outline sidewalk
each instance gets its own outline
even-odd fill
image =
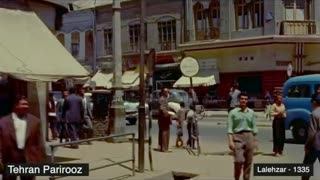
[[[178,149],[171,146],[169,153],[163,153],[152,150],[154,171],[150,171],[148,155],[148,145],[145,146],[145,172],[143,173],[136,172],[135,176],[131,176],[131,163],[125,163],[122,165],[113,166],[91,171],[89,177],[66,177],[61,179],[88,179],[92,180],[99,179],[115,179],[138,180],[142,179],[149,180],[174,180],[172,177],[172,172],[188,173],[196,175],[193,180],[207,179],[214,180],[233,180],[233,158],[229,154],[226,146],[224,142],[217,142],[213,143],[203,142],[202,147],[204,153],[199,156],[195,156],[189,155],[185,149]],[[93,145],[80,145],[80,148],[76,150],[67,148],[59,148],[56,154],[63,157],[67,157],[72,160],[66,163],[90,163],[90,168],[100,167],[105,165],[110,164],[114,161],[120,161],[130,158],[131,154],[131,143],[108,143],[100,141],[101,142],[93,142]],[[253,158],[255,163],[263,162],[264,163],[291,162],[289,155],[276,158],[265,155],[257,155]],[[252,177],[252,179],[262,180],[271,179],[289,180],[300,179],[299,177]],[[136,157],[135,168],[138,169],[138,146],[136,143]],[[46,179],[49,177],[37,177],[37,179]],[[302,152],[304,147],[299,147]],[[173,138],[169,140],[173,143]],[[153,147],[157,145],[154,142]]]
[[[226,111],[215,111],[209,110],[205,112],[205,118],[209,119],[213,121],[216,121],[218,125],[225,125],[227,124],[228,112]],[[263,127],[265,126],[267,127],[272,126],[272,122],[271,120],[267,120],[266,117],[265,113],[262,111],[259,111],[255,112],[257,124],[257,126]]]

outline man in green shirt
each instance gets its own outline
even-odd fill
[[[252,163],[254,150],[256,145],[255,137],[254,137],[257,133],[256,120],[255,115],[253,110],[247,107],[248,96],[244,93],[239,94],[240,103],[239,107],[235,108],[229,113],[228,120],[227,128],[228,134],[228,144],[231,151],[233,151],[234,157],[234,174],[235,180],[240,180],[241,172],[243,168],[243,180],[249,180],[250,178],[251,167]]]

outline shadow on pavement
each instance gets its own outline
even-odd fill
[[[300,143],[293,139],[294,138],[288,138],[290,139],[286,139],[285,142],[285,143],[290,144],[303,144],[305,143]]]
[[[210,152],[202,153],[202,155],[209,155],[222,156],[226,156],[227,155],[232,156],[233,154],[233,152],[229,151],[224,151],[220,152]],[[258,151],[256,152],[254,152],[254,156],[258,155],[262,155],[265,153]]]
[[[199,175],[197,174],[190,173],[184,172],[179,172],[171,171],[173,172],[169,172],[158,176],[145,179],[146,180],[184,180],[193,178]]]
[[[124,175],[112,178],[108,179],[109,180],[121,180],[126,179],[131,177],[133,176],[129,174],[125,174],[127,175]]]
[[[59,162],[57,163],[61,162],[65,162],[78,160],[80,160],[76,158],[72,158],[66,157],[55,156],[54,159],[55,157],[55,162]],[[48,162],[52,161],[51,160],[51,156],[48,156],[46,157]]]

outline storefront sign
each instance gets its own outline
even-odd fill
[[[187,57],[182,60],[180,65],[180,69],[183,75],[189,77],[195,76],[199,71],[199,65],[197,61],[198,60],[194,60],[196,59],[189,57]]]

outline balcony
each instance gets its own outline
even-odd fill
[[[282,21],[281,24],[280,35],[311,35],[316,34],[316,22],[314,21],[307,20],[305,21]]]
[[[204,40],[215,39],[219,39],[220,37],[220,29],[215,27],[213,27],[207,30],[200,30],[196,31],[196,40]]]

